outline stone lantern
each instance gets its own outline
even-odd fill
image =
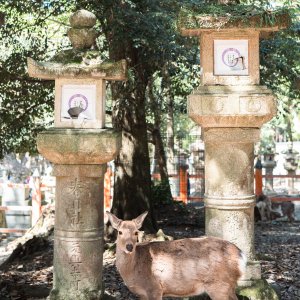
[[[54,127],[40,133],[37,139],[37,146],[39,151],[43,156],[54,164],[53,172],[56,177],[54,256],[54,277],[53,288],[50,294],[50,299],[102,299],[103,235],[103,210],[104,176],[108,162],[115,158],[121,146],[121,133],[113,129],[105,128],[105,80],[126,80],[126,61],[112,62],[102,62],[97,51],[90,48],[95,45],[97,33],[93,27],[97,21],[95,15],[85,10],[79,10],[72,15],[70,19],[71,26],[68,33],[73,48],[59,53],[48,62],[38,62],[28,58],[28,71],[30,76],[50,80],[55,80],[55,116]]]
[[[265,170],[266,180],[265,187],[267,191],[272,192],[273,190],[273,171],[277,164],[275,160],[275,154],[276,156],[275,150],[271,146],[267,146],[263,153],[263,161],[262,165]]]
[[[268,33],[286,27],[289,20],[288,16],[279,14],[272,14],[274,22],[268,25],[262,13],[249,14],[250,7],[240,5],[240,12],[236,7],[233,13],[230,5],[219,5],[218,9],[220,16],[216,16],[215,11],[209,14],[209,6],[186,8],[181,11],[178,24],[181,34],[185,36],[195,36],[199,38],[201,68],[202,66],[201,84],[188,98],[188,113],[191,118],[202,127],[205,146],[205,196],[206,234],[226,239],[236,244],[249,257],[245,276],[240,281],[240,286],[248,286],[244,290],[261,287],[269,292],[267,298],[262,295],[265,290],[250,299],[277,299],[275,292],[262,284],[260,263],[256,259],[254,247],[254,208],[255,204],[253,167],[254,163],[254,143],[260,140],[260,127],[274,116],[276,112],[276,105],[274,96],[268,88],[260,85],[259,58],[259,39]]]
[[[286,171],[287,169],[288,175],[292,177],[288,178],[288,185],[289,193],[293,193],[296,192],[294,188],[294,178],[293,180],[292,176],[296,175],[296,171],[298,167],[299,152],[293,149],[293,145],[291,144],[289,144],[287,150],[282,152],[285,154],[285,158],[284,167]]]

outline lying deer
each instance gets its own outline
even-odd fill
[[[246,265],[246,259],[244,254],[233,244],[227,241],[217,238],[212,237],[192,238],[170,241],[137,243],[138,232],[147,214],[147,211],[131,221],[125,221],[118,219],[115,215],[108,213],[109,219],[113,227],[118,231],[116,255],[116,265],[125,283],[131,292],[136,293],[142,300],[160,300],[163,296],[178,297],[185,297],[198,295],[205,292],[209,295],[212,300],[237,300],[235,290],[238,280],[243,273]]]

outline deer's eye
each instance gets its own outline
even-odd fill
[[[134,234],[137,236],[138,235],[138,231],[137,230]]]
[[[118,234],[121,235],[122,235],[122,231],[118,231]]]

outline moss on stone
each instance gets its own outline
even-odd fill
[[[239,299],[243,299],[242,296],[245,299],[254,300],[279,300],[279,298],[275,290],[268,284],[266,280],[262,279],[258,280],[255,280],[251,286],[247,287],[239,287],[237,291],[238,295],[239,295]]]
[[[99,55],[99,52],[94,50],[82,51],[74,49],[69,49],[58,53],[50,60],[46,62],[38,62],[31,60],[31,62],[36,70],[35,73],[42,74],[45,78],[48,74],[49,77],[68,76],[88,76],[94,73],[102,74],[105,78],[112,77],[126,77],[126,66],[125,59],[117,62],[107,61],[102,61]]]
[[[242,4],[238,5],[205,5],[184,7],[180,12],[178,22],[178,27],[180,30],[187,29],[214,29],[231,28],[235,27],[240,28],[249,28],[254,27],[261,28],[277,26],[281,28],[289,26],[291,21],[290,15],[291,11],[283,8],[272,11],[261,8],[251,5],[245,5]]]

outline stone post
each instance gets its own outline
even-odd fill
[[[103,291],[102,287],[103,245],[103,218],[104,175],[106,171],[106,163],[112,160],[117,154],[121,145],[121,134],[111,129],[72,129],[74,130],[54,128],[39,134],[37,142],[39,152],[54,164],[53,174],[56,178],[55,219],[54,254],[54,284],[49,299],[101,299]]]
[[[95,43],[97,32],[92,28],[96,22],[96,17],[88,11],[80,10],[71,16],[70,21],[72,28],[67,31],[73,48],[59,53],[48,62],[38,62],[28,59],[28,68],[30,76],[39,78],[55,80],[55,116],[54,127],[38,134],[37,145],[39,151],[43,156],[54,164],[53,173],[56,178],[54,249],[54,275],[53,288],[49,296],[49,300],[61,300],[76,299],[81,300],[102,299],[103,293],[102,280],[103,254],[103,219],[104,176],[107,167],[107,163],[116,157],[121,146],[121,133],[113,129],[105,128],[105,80],[126,80],[126,66],[125,61],[115,62],[103,62],[99,56],[99,51],[90,49]]]
[[[298,167],[299,152],[293,149],[292,143],[291,145],[290,143],[287,150],[283,152],[285,154],[285,158],[284,167],[290,177],[287,179],[287,183],[289,195],[297,192],[294,187],[294,180],[293,176],[296,175],[296,171]]]
[[[275,157],[275,153],[274,149],[271,148],[273,147],[268,146],[265,150],[263,154],[264,160],[262,165],[265,170],[266,179],[265,182],[265,189],[269,192],[274,192],[273,185],[273,171],[276,166],[276,162],[274,158]]]
[[[254,185],[254,144],[260,140],[260,127],[274,116],[276,112],[276,104],[272,92],[265,87],[259,85],[259,42],[260,32],[267,32],[277,30],[283,24],[275,22],[272,26],[258,21],[250,16],[231,19],[229,11],[224,11],[224,15],[217,16],[201,15],[201,9],[194,11],[183,10],[180,16],[179,25],[182,34],[186,36],[199,36],[201,65],[202,69],[201,84],[188,98],[188,114],[195,122],[203,128],[203,138],[205,145],[205,216],[206,234],[222,238],[234,243],[247,255],[248,261],[245,275],[240,279],[239,286],[250,287],[240,291],[242,295],[247,296],[251,295],[250,299],[265,300],[278,299],[275,292],[266,283],[262,284],[260,264],[256,258],[254,246],[254,208],[255,204]],[[257,289],[253,294],[246,289]]]

